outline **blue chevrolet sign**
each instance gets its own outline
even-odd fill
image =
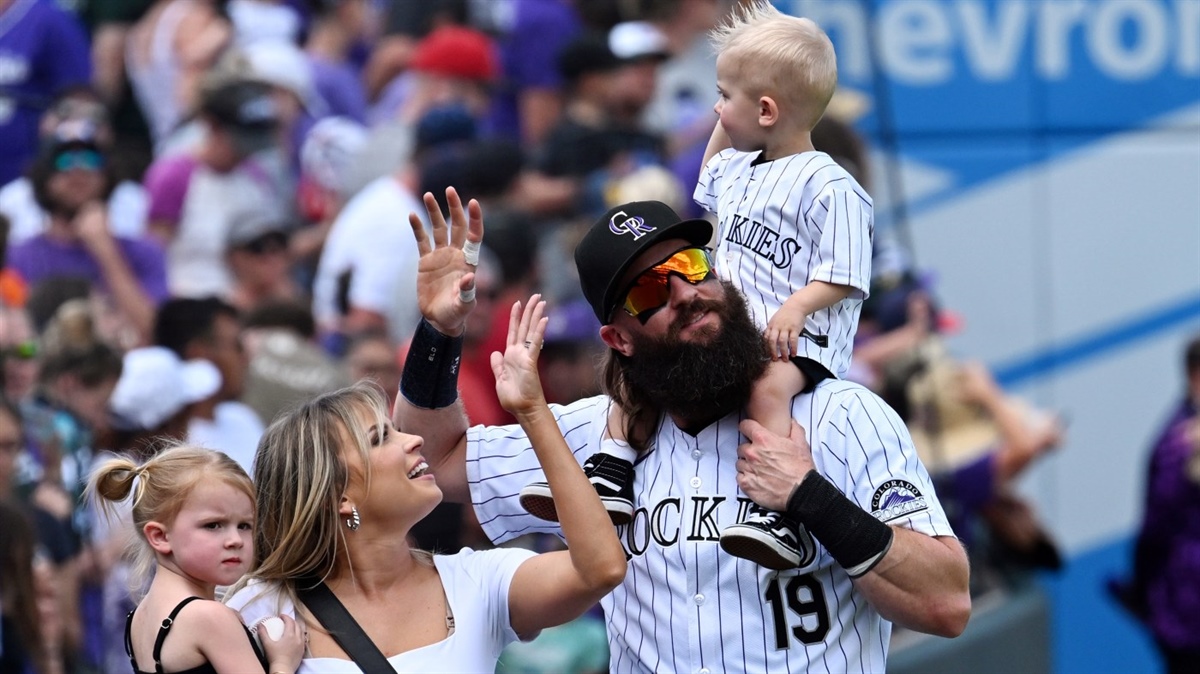
[[[1105,134],[1137,128],[1182,107],[1200,101],[1200,0],[794,0],[776,3],[784,12],[815,19],[832,38],[838,53],[841,85],[864,95],[868,107],[857,126],[876,141],[892,136],[901,155],[955,171],[964,182],[960,187],[1073,148]],[[965,142],[993,155],[992,161],[958,165],[956,152],[945,152],[948,140],[960,149]]]

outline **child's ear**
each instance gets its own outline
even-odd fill
[[[759,98],[759,116],[758,120],[760,127],[770,127],[777,123],[779,119],[779,107],[772,97],[764,96]]]
[[[171,545],[168,539],[167,532],[165,526],[156,521],[152,521],[145,524],[143,528],[143,533],[151,548],[157,553],[165,555],[171,554]]]

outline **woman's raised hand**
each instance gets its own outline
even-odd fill
[[[446,192],[450,221],[448,225],[432,193],[424,193],[423,200],[432,229],[432,243],[427,235],[421,218],[415,213],[410,213],[409,221],[414,233],[420,255],[417,280],[418,305],[423,316],[441,332],[451,336],[461,334],[467,317],[475,304],[475,284],[474,275],[484,231],[481,207],[475,199],[470,200],[465,209],[454,187],[448,187]]]
[[[525,305],[518,301],[512,306],[505,353],[493,352],[491,356],[491,365],[495,376],[498,400],[505,409],[516,416],[546,404],[538,373],[537,362],[542,346],[547,319],[544,315],[545,303],[539,294],[533,294]]]

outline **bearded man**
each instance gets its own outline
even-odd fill
[[[970,613],[967,558],[950,527],[903,423],[880,399],[858,384],[829,379],[793,399],[791,437],[775,436],[744,415],[743,406],[769,358],[761,336],[736,288],[716,278],[706,250],[713,228],[704,220],[681,220],[665,203],[636,201],[613,208],[592,226],[575,251],[583,292],[602,324],[599,335],[610,350],[605,379],[608,394],[552,408],[569,445],[580,460],[598,451],[610,405],[620,405],[628,418],[653,428],[635,465],[633,521],[617,528],[631,564],[623,584],[601,602],[607,619],[611,672],[884,671],[892,622],[940,636],[955,636],[964,630]],[[415,215],[410,217],[422,256],[418,284],[423,320],[410,349],[396,407],[397,426],[426,438],[422,451],[447,499],[472,503],[482,528],[496,544],[532,532],[556,533],[557,525],[532,516],[518,503],[521,487],[542,475],[529,441],[518,426],[468,428],[454,389],[455,343],[473,303],[472,261],[484,227],[477,203],[464,210],[456,194],[448,190],[451,221],[449,228],[430,194],[424,199],[434,230],[431,245]],[[721,529],[746,518],[751,502],[786,513],[800,524],[801,563],[797,569],[774,571],[728,554],[718,545]]]

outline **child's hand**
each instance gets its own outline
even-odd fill
[[[803,332],[806,316],[802,311],[791,307],[785,302],[769,321],[767,329],[765,334],[769,352],[773,360],[782,361],[798,355],[798,344]]]
[[[506,349],[504,353],[496,352],[491,353],[491,364],[496,380],[497,397],[504,409],[515,415],[546,404],[537,367],[537,359],[542,347],[547,318],[543,316],[545,305],[539,294],[533,294],[524,308],[519,301],[513,304],[510,314],[510,322]]]
[[[257,632],[270,666],[268,671],[286,674],[292,674],[299,666],[304,655],[307,644],[307,632],[299,623],[289,616],[281,614],[278,618],[283,622],[282,634],[275,639],[270,630],[260,627]]]

